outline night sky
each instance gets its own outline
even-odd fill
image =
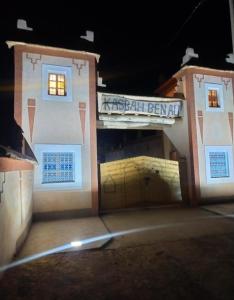
[[[186,47],[192,47],[199,56],[198,65],[224,69],[234,67],[230,64],[225,64],[225,58],[227,54],[232,52],[231,31],[228,0],[178,0],[176,1],[154,1],[134,2],[130,5],[125,1],[110,1],[105,4],[96,1],[83,4],[79,1],[59,1],[33,2],[17,1],[17,5],[9,1],[1,7],[0,30],[1,34],[0,49],[0,97],[1,101],[0,118],[0,143],[12,143],[1,138],[10,136],[5,133],[12,129],[11,139],[15,139],[15,126],[11,126],[13,119],[13,51],[8,49],[5,43],[6,40],[13,40],[78,50],[84,50],[99,53],[101,57],[98,67],[98,71],[103,78],[103,82],[107,85],[106,92],[153,96],[154,90],[163,82],[179,70]],[[33,32],[18,30],[16,26],[17,19],[25,19],[30,27],[34,28]],[[94,31],[94,44],[79,37],[87,30]]]
[[[22,0],[13,10],[10,3],[1,17],[1,28],[2,32],[1,47],[6,39],[15,39],[48,45],[65,47],[73,49],[94,51],[102,55],[98,69],[106,84],[108,91],[133,94],[151,95],[158,84],[167,79],[179,69],[186,47],[193,47],[196,53],[200,53],[200,61],[205,65],[218,64],[222,67],[226,54],[232,52],[231,42],[229,8],[228,0],[178,0],[176,1],[154,1],[134,3],[130,6],[120,1],[110,1],[106,4],[94,4],[90,1],[84,6],[81,1],[76,1],[54,2],[32,2],[28,5]],[[18,18],[26,19],[29,27],[34,27],[34,32],[20,31],[16,29],[16,22]],[[85,30],[92,30],[95,34],[95,40],[93,44],[81,39],[79,35],[84,35]]]

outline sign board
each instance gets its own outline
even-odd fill
[[[162,98],[150,97],[145,97],[146,99],[143,97],[125,96],[122,95],[106,94],[99,93],[98,109],[99,113],[112,114],[124,114],[145,115],[149,115],[170,118],[182,117],[182,101],[178,99]]]

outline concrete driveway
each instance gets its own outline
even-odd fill
[[[114,238],[106,247],[110,248],[129,247],[133,246],[151,244],[155,243],[155,241],[167,241],[180,240],[190,238],[196,238],[206,236],[227,234],[233,232],[234,234],[234,220],[226,217],[218,213],[216,204],[216,213],[211,212],[211,205],[209,211],[202,208],[194,208],[174,207],[138,210],[136,211],[128,211],[103,215],[101,217],[105,225],[110,232],[113,233],[135,229],[139,229],[141,232],[128,233]],[[226,211],[226,215],[230,211],[231,207]]]
[[[56,247],[61,246],[74,240],[85,240],[94,238],[94,240],[78,248],[72,248],[63,251],[90,249],[105,247],[111,249],[122,247],[127,247],[151,244],[161,241],[169,241],[223,234],[234,232],[234,222],[230,219],[218,213],[216,204],[215,209],[215,213],[211,212],[213,206],[209,206],[209,210],[200,208],[169,207],[131,210],[111,213],[95,217],[66,220],[50,221],[33,223],[29,236],[17,258],[21,258],[52,249]],[[234,208],[234,204],[225,209],[225,215]],[[114,237],[107,236],[112,233]],[[222,204],[221,208],[224,209]]]
[[[215,207],[215,213],[211,212],[213,207],[209,206],[209,211],[205,208],[198,208],[194,209],[174,207],[128,211],[103,215],[99,218],[88,218],[47,222],[35,223],[24,249],[39,250],[40,243],[52,247],[55,243],[68,241],[74,237],[83,239],[93,237],[107,232],[106,225],[115,237],[108,243],[103,245],[102,248],[90,251],[73,251],[46,255],[6,271],[0,283],[0,298],[5,300],[20,299],[46,299],[50,300],[77,299],[114,299],[127,299],[192,300],[222,300],[234,300],[233,280],[234,276],[234,221],[231,217],[230,209],[221,208],[224,214],[220,215],[219,208]],[[138,227],[140,232],[135,231]],[[117,236],[119,232],[123,235]]]
[[[101,236],[105,235],[109,233],[106,228],[102,221],[99,217],[91,217],[85,218],[63,220],[37,222],[33,223],[27,239],[22,248],[16,259],[30,256],[35,254],[40,253],[68,244],[73,241],[82,240],[91,238],[95,236]],[[93,249],[102,247],[111,238],[107,238],[95,241],[79,247],[79,251],[81,249]],[[74,251],[78,249],[78,248],[74,247],[62,251]]]

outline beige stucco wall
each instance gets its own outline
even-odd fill
[[[31,221],[32,213],[32,193],[33,175],[32,171],[28,171],[20,171],[0,172],[0,195],[1,197],[0,206],[0,265],[2,266],[10,262],[17,249],[22,242],[28,230]]]
[[[65,210],[69,211],[72,210],[83,209],[92,207],[91,199],[90,190],[86,190],[82,189],[81,191],[70,190],[50,191],[33,191],[33,198],[34,199],[33,206],[33,213],[54,212],[52,211],[60,212]]]
[[[189,148],[188,127],[187,107],[187,103],[185,99],[183,102],[183,115],[181,118],[177,118],[176,117],[175,122],[176,123],[171,126],[164,126],[163,129],[164,132],[170,140],[170,141],[176,148],[179,152],[181,156],[185,156],[188,157],[189,153]]]
[[[36,100],[36,111],[34,125],[32,144],[54,143],[61,144],[82,144],[82,134],[78,102],[85,102],[87,107],[87,112],[89,112],[89,62],[85,60],[85,66],[82,66],[80,73],[71,58],[56,57],[47,55],[41,55],[34,68],[29,57],[36,54],[23,53],[22,102],[22,129],[27,140],[30,144],[29,122],[28,113],[27,102],[30,97]],[[70,67],[72,68],[72,96],[73,98],[71,102],[47,101],[42,99],[42,64]],[[86,122],[87,135],[87,139],[89,139],[88,133],[89,131],[89,121]],[[82,59],[80,62],[84,62]]]
[[[170,127],[168,126],[169,127],[164,126],[163,130],[165,134],[170,141],[174,146],[179,153],[179,156],[185,158],[186,160],[187,170],[188,182],[191,182],[191,167],[190,158],[191,160],[190,154],[189,143],[188,122],[187,101],[188,100],[184,100],[183,103],[183,115],[182,117],[175,120],[175,124]],[[166,158],[168,157],[169,159],[170,146],[165,140],[164,138],[165,153],[167,154]],[[184,90],[184,92],[186,98],[186,93]]]
[[[143,205],[163,204],[181,200],[181,195],[178,162],[174,161],[144,156],[137,157],[131,158],[100,164],[101,176],[101,209],[109,209],[129,207]]]
[[[81,188],[74,190],[65,189],[57,191],[54,189],[43,191],[34,189],[33,194],[34,203],[33,208],[34,213],[81,209],[92,207],[91,194],[91,187],[90,130],[89,83],[89,76],[96,76],[96,74],[89,74],[89,61],[83,60],[46,55],[33,54],[24,52],[23,55],[22,96],[22,127],[25,137],[34,151],[36,144],[77,145],[81,145],[82,169],[82,173],[83,183]],[[72,68],[72,101],[68,102],[50,101],[42,99],[42,64],[70,67]],[[36,105],[32,141],[30,141],[30,134],[28,108],[28,99],[35,98]],[[86,103],[85,114],[85,137],[83,142],[82,129],[79,108],[79,102]],[[33,66],[31,58],[37,59],[35,65]],[[77,65],[81,68],[78,70]]]
[[[194,74],[193,77],[194,90],[196,117],[197,138],[198,150],[199,172],[200,182],[201,198],[208,200],[209,198],[213,198],[234,196],[234,186],[233,182],[225,183],[207,183],[206,165],[205,150],[205,146],[232,146],[232,154],[234,154],[233,148],[233,144],[228,116],[228,112],[234,113],[233,98],[233,88],[231,79],[217,76],[213,76]],[[214,112],[206,111],[205,83],[214,83],[221,84],[223,91],[224,111],[220,112]],[[203,117],[203,142],[201,135],[201,129],[199,125],[197,110],[202,111]],[[197,79],[200,78],[200,84]],[[228,81],[227,85],[223,84]]]

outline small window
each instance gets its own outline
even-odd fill
[[[38,165],[35,169],[35,177],[34,175],[35,188],[39,190],[74,189],[80,189],[82,186],[82,170],[81,149],[81,145],[64,145],[42,144],[36,144],[34,150],[38,163]]]
[[[205,150],[206,154],[206,164],[207,182],[210,183],[218,183],[229,182],[234,181],[233,178],[233,161],[232,146],[206,146]]]
[[[226,152],[211,152],[209,153],[210,167],[210,172],[211,178],[218,178],[229,177],[230,173],[229,172],[228,153]]]
[[[66,96],[65,81],[65,75],[63,74],[57,74],[49,73],[48,78],[48,94],[51,95]]]
[[[206,96],[206,110],[215,112],[222,111],[224,110],[223,103],[223,94],[222,85],[218,84],[208,83],[205,84]]]
[[[71,152],[44,152],[43,155],[43,177],[42,183],[44,184],[49,183],[70,182],[74,182],[74,154]]]
[[[44,65],[43,63],[42,68],[42,96],[43,100],[62,101],[72,101],[72,71],[71,67],[58,66],[52,65]]]
[[[208,92],[208,97],[209,107],[220,107],[218,96],[218,91],[216,90],[209,89]]]

